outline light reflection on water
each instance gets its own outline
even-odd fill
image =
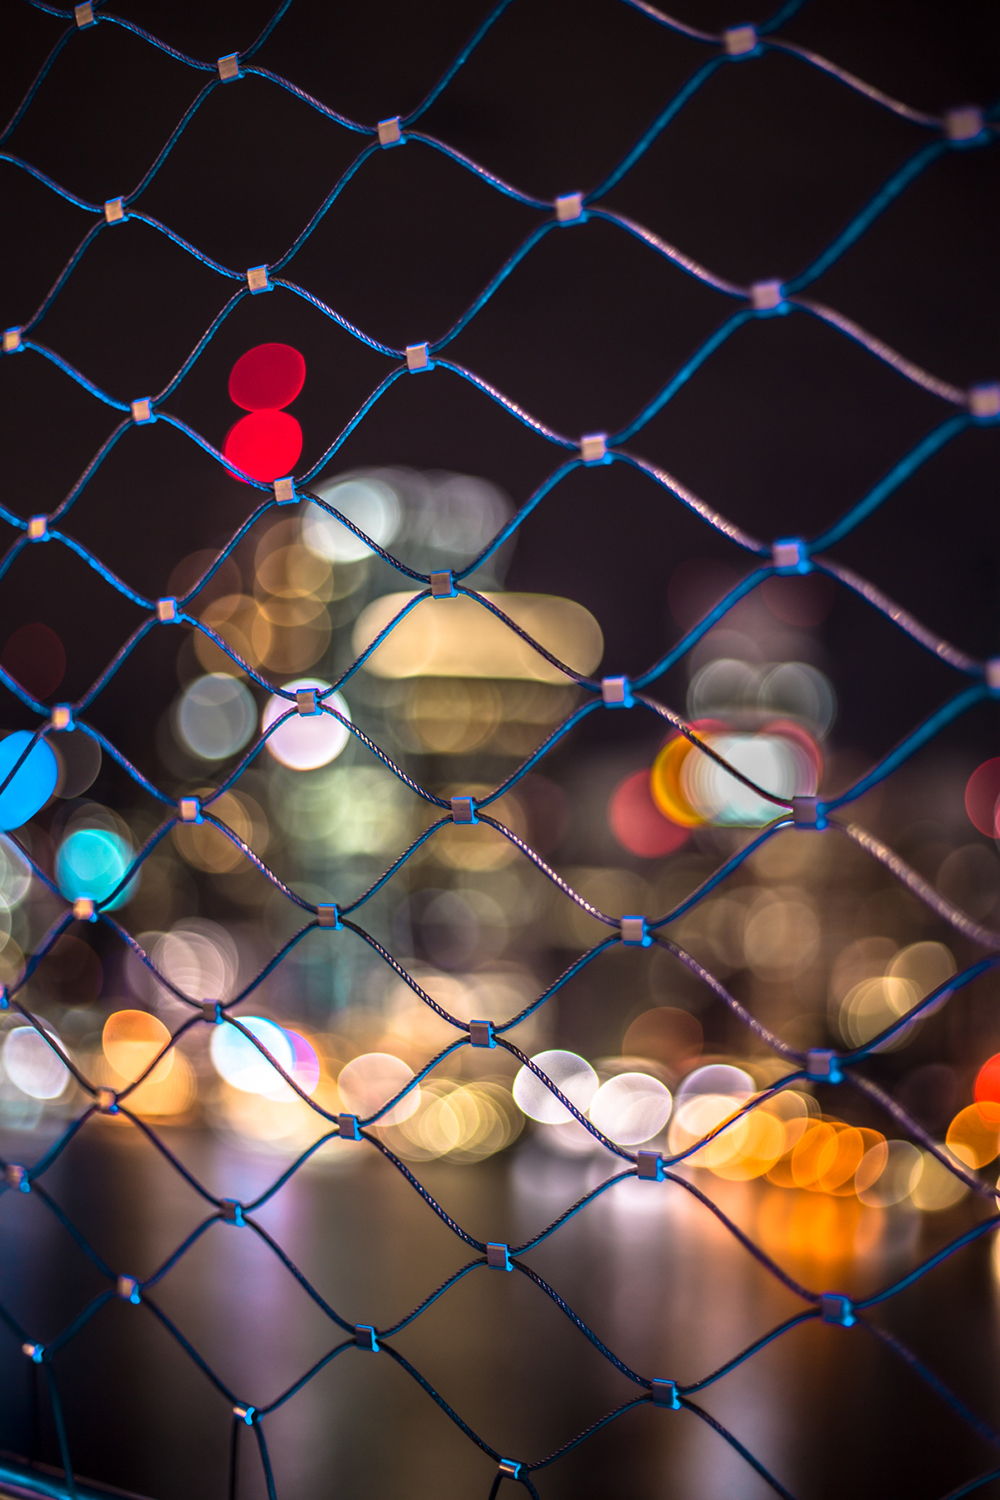
[[[646,1376],[698,1380],[802,1306],[690,1195],[675,1184],[620,1183],[525,1258],[611,1349]],[[938,1496],[989,1464],[989,1453],[865,1333],[811,1323],[784,1337],[697,1398],[803,1500],[840,1496],[848,1460],[852,1495]],[[392,1342],[470,1424],[501,1452],[529,1460],[551,1451],[636,1390],[526,1277],[475,1271]],[[79,1472],[161,1500],[216,1500],[224,1491],[229,1425],[228,1404],[146,1311],[114,1302],[56,1358]],[[350,1349],[265,1422],[280,1494],[292,1498],[486,1496],[495,1468],[393,1362]],[[365,1145],[345,1159],[302,1171],[254,1216],[349,1323],[392,1324],[472,1256],[397,1173]],[[253,1231],[215,1223],[155,1290],[155,1300],[240,1400],[259,1406],[274,1398],[343,1337]],[[691,1174],[703,1190],[807,1287],[862,1295],[897,1277],[973,1221],[968,1205],[935,1217]],[[134,1129],[102,1123],[84,1130],[44,1181],[47,1189],[115,1272],[145,1277],[210,1210]],[[690,1414],[643,1408],[620,1419],[537,1479],[541,1495],[559,1500],[615,1495],[754,1500],[772,1492],[719,1437]],[[1000,1390],[987,1369],[993,1317],[988,1240],[969,1248],[877,1315],[989,1420]],[[427,1162],[418,1175],[458,1222],[479,1238],[517,1243],[535,1233],[608,1172],[602,1165],[548,1154],[532,1142],[471,1169]],[[34,1339],[49,1340],[106,1284],[35,1194],[6,1193],[0,1201],[0,1298]],[[203,1132],[167,1129],[163,1137],[209,1190],[247,1202],[273,1181],[281,1165]],[[25,1451],[25,1364],[13,1337],[3,1336],[0,1447]],[[243,1436],[240,1500],[258,1500],[264,1493],[249,1433]],[[6,1160],[35,1159],[45,1147],[40,1137],[13,1133],[0,1144]],[[959,1338],[936,1313],[948,1305],[963,1322]],[[44,1455],[53,1456],[52,1433],[44,1429]]]

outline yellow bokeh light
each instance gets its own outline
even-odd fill
[[[207,604],[201,614],[201,622],[209,627],[243,660],[252,667],[259,666],[261,645],[266,651],[270,640],[270,626],[260,616],[256,602],[246,595],[234,594],[221,596]],[[197,631],[193,637],[195,654],[205,671],[239,674],[240,669],[232,658],[203,633]]]
[[[569,679],[478,602],[462,595],[449,599],[420,602],[366,661],[366,669],[377,676],[396,679],[420,676],[524,679],[565,685]],[[482,595],[560,660],[584,675],[595,670],[603,653],[603,638],[595,617],[574,601],[545,595],[507,593]],[[354,629],[353,649],[359,656],[415,595],[401,592],[376,598],[361,614]]]
[[[261,603],[251,629],[251,643],[261,665],[275,672],[286,676],[302,672],[322,657],[329,643],[332,628],[329,614],[322,603],[311,595],[291,598],[270,598]]]
[[[144,1082],[130,1094],[125,1102],[128,1108],[140,1116],[162,1118],[184,1114],[194,1103],[196,1091],[196,1082],[192,1066],[183,1054],[175,1051],[170,1053],[164,1061],[173,1061],[167,1076],[160,1076],[159,1066],[150,1079]]]
[[[444,1158],[463,1165],[478,1161],[501,1150],[515,1138],[523,1126],[523,1119],[514,1105],[508,1086],[495,1080],[478,1080],[465,1084],[440,1077],[423,1086],[420,1108],[408,1118],[386,1132],[387,1140],[400,1155],[412,1162]]]
[[[865,1154],[866,1146],[862,1132],[853,1126],[837,1124],[834,1140],[821,1149],[815,1187],[818,1191],[847,1196],[854,1192],[853,1178]]]
[[[404,709],[406,723],[412,734],[415,748],[439,754],[463,754],[479,747],[492,736],[502,719],[503,707],[498,685],[488,680],[431,677],[418,679],[409,689]]]
[[[773,1166],[785,1149],[785,1130],[783,1122],[764,1109],[758,1107],[744,1118],[745,1132],[739,1149],[725,1161],[713,1166],[716,1175],[727,1180],[750,1180],[764,1176]]]
[[[369,559],[331,563],[331,559],[301,541],[302,524],[300,517],[278,521],[263,534],[256,549],[254,566],[256,578],[255,590],[258,594],[292,598],[313,595],[324,601],[340,600],[349,596],[365,581],[369,570]]]
[[[818,1185],[824,1162],[828,1159],[830,1146],[835,1142],[836,1132],[834,1125],[827,1120],[811,1121],[792,1151],[790,1161],[791,1178],[795,1186],[802,1188],[811,1188]]]
[[[764,892],[748,916],[743,937],[746,964],[756,976],[766,980],[791,979],[802,973],[810,966],[819,950],[821,933],[819,921],[811,904],[799,894],[794,900],[784,898],[784,893]]]
[[[677,1104],[669,1133],[669,1148],[672,1154],[683,1152],[728,1120],[741,1106],[741,1102],[727,1095],[713,1094],[700,1094],[682,1100]],[[751,1141],[750,1115],[743,1115],[688,1158],[692,1165],[709,1168],[714,1171],[736,1161],[747,1151]]]
[[[295,542],[276,548],[260,558],[257,567],[257,584],[256,591],[259,595],[268,594],[278,598],[300,598],[311,596],[327,601],[333,596],[331,563],[300,543]]]
[[[889,1161],[889,1143],[882,1137],[869,1146],[855,1171],[854,1184],[856,1190],[859,1194],[869,1189],[883,1174]]]
[[[172,834],[175,844],[186,861],[196,868],[212,873],[225,873],[242,865],[248,868],[245,855],[229,837],[209,821],[199,824],[176,824]],[[254,800],[242,792],[225,792],[210,804],[209,811],[259,854],[263,853],[267,843],[268,825],[264,813]],[[201,796],[209,796],[209,789],[205,789]]]
[[[946,946],[940,942],[921,941],[909,945],[898,952],[890,961],[886,970],[887,975],[910,982],[915,986],[921,998],[929,994],[956,973],[957,967],[954,957]]]
[[[923,1150],[921,1154],[921,1164],[910,1191],[911,1199],[920,1210],[927,1212],[940,1212],[956,1204],[968,1194],[970,1188],[929,1151]]]
[[[908,1141],[882,1139],[870,1147],[855,1173],[855,1189],[862,1202],[869,1206],[882,1208],[894,1206],[908,1198],[921,1170],[921,1152]]]
[[[908,1013],[921,1000],[920,992],[912,980],[892,975],[885,975],[862,980],[849,990],[842,1003],[839,1019],[840,1030],[846,1039],[856,1046],[864,1045],[897,1020]],[[909,1038],[906,1029],[879,1046],[878,1050],[894,1050]]]
[[[314,1111],[288,1089],[288,1098],[279,1100],[223,1086],[219,1107],[224,1122],[235,1134],[279,1151],[298,1151],[314,1141],[325,1123],[318,1119]],[[331,1100],[323,1098],[324,1107],[331,1108]],[[337,1109],[336,1095],[331,1109]]]

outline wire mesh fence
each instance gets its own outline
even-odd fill
[[[37,747],[55,732],[82,731],[163,811],[163,818],[108,893],[67,900],[59,883],[15,833],[10,836],[33,875],[60,903],[61,915],[0,997],[58,1056],[88,1101],[40,1160],[3,1163],[5,1193],[30,1195],[45,1206],[105,1279],[106,1287],[57,1333],[25,1326],[1,1304],[0,1319],[23,1353],[32,1387],[50,1402],[68,1494],[74,1494],[73,1463],[59,1393],[59,1354],[116,1298],[159,1322],[218,1393],[232,1429],[231,1493],[239,1465],[256,1454],[270,1497],[281,1492],[268,1452],[268,1419],[340,1355],[380,1354],[395,1362],[497,1466],[490,1497],[517,1483],[534,1496],[539,1475],[596,1432],[643,1402],[706,1423],[778,1494],[789,1496],[787,1485],[699,1402],[700,1393],[808,1319],[879,1339],[980,1437],[996,1449],[1000,1433],[880,1322],[874,1310],[1000,1222],[993,1213],[910,1272],[862,1299],[800,1282],[744,1232],[680,1167],[710,1143],[798,1084],[855,1091],[992,1208],[996,1188],[952,1154],[865,1072],[865,1061],[1000,962],[1000,934],[958,907],[877,837],[850,820],[850,806],[971,709],[1000,693],[1000,659],[975,660],[893,601],[879,586],[831,557],[828,550],[864,524],[923,464],[967,430],[1000,421],[1000,383],[961,388],[929,372],[845,315],[807,296],[808,290],[933,163],[952,154],[985,151],[996,143],[1000,105],[961,103],[939,115],[912,108],[780,33],[801,2],[792,0],[762,24],[702,32],[638,0],[624,0],[645,22],[703,44],[704,58],[617,165],[595,188],[543,202],[420,128],[420,122],[512,3],[494,7],[418,107],[402,117],[360,123],[254,60],[293,2],[285,0],[251,47],[213,59],[188,56],[125,18],[90,3],[70,11],[28,0],[66,25],[4,132],[4,143],[30,111],[56,59],[89,32],[120,28],[205,82],[134,188],[102,204],[88,201],[9,149],[0,158],[78,211],[83,237],[35,312],[19,307],[16,286],[4,294],[16,317],[3,334],[3,359],[45,360],[121,419],[59,505],[45,514],[23,515],[6,503],[0,515],[14,535],[0,563],[3,578],[36,546],[67,548],[143,616],[86,693],[52,708],[0,667],[0,680],[37,721],[6,765],[0,797],[28,788]],[[737,286],[603,202],[712,77],[776,52],[823,74],[915,128],[917,148],[814,259],[792,278]],[[758,539],[641,452],[641,432],[738,329],[755,320],[794,317],[818,320],[953,410],[821,535]],[[698,728],[656,696],[657,686],[737,604],[770,579],[822,573],[888,620],[955,673],[955,694],[838,796],[778,796],[735,765]],[[671,928],[767,843],[778,838],[849,840],[984,954],[856,1048],[796,1048],[769,1029],[671,935]],[[591,223],[634,238],[718,296],[723,320],[634,418],[615,432],[560,433],[448,354],[449,347],[544,239]],[[751,570],[665,654],[634,675],[587,676],[562,660],[470,581],[572,473],[619,465],[641,471],[664,495],[743,551]],[[608,913],[587,899],[491,809],[593,714],[650,714],[772,808],[773,818],[681,902],[666,912]],[[614,1140],[509,1036],[598,957],[619,946],[672,953],[787,1070],[682,1150],[631,1150]],[[694,1383],[628,1365],[526,1260],[532,1250],[630,1177],[655,1194],[666,1181],[687,1194],[802,1304],[801,1310]],[[289,274],[289,266],[344,190],[379,153],[403,147],[437,153],[534,214],[536,224],[442,337],[394,349],[354,324]],[[468,384],[551,445],[552,469],[506,524],[463,566],[423,572],[399,558],[325,497],[317,482],[346,441],[398,381],[438,371]],[[491,615],[579,693],[579,703],[511,773],[486,793],[445,796],[420,784],[345,713],[338,693],[407,619],[454,608],[458,598]],[[572,903],[605,926],[607,934],[521,1009],[501,1020],[462,1019],[433,997],[365,924],[365,907],[442,829],[478,824],[490,826]],[[617,1160],[618,1170],[522,1244],[480,1240],[452,1217],[375,1128],[461,1049],[501,1050],[530,1072],[588,1134]],[[634,1388],[631,1397],[548,1454],[507,1456],[468,1423],[391,1341],[459,1282],[481,1268],[525,1277]],[[250,268],[225,265],[142,208],[142,198],[209,99],[250,76],[286,92],[353,139],[357,151],[283,255]],[[305,302],[381,359],[385,373],[309,470],[265,481],[242,469],[170,408],[171,398],[241,302],[280,289]],[[360,655],[328,688],[277,686],[195,611],[193,600],[264,517],[306,505],[320,508],[399,574],[411,593]],[[320,716],[334,721],[431,810],[431,822],[360,896],[345,902],[317,902],[284,882],[217,810],[283,725]],[[392,1327],[354,1322],[320,1293],[255,1215],[333,1137],[382,1154],[471,1254],[467,1262]],[[363,943],[455,1034],[400,1090],[367,1115],[325,1109],[241,1017],[240,1008],[315,928],[332,946]],[[137,220],[231,286],[231,294],[166,386],[153,395],[108,390],[35,335],[37,326],[71,282],[92,245]],[[257,495],[257,505],[184,594],[149,598],[66,529],[73,508],[125,434],[159,423],[167,424]],[[297,910],[300,928],[230,1000],[184,992],[114,914],[132,880],[175,828],[213,828]],[[317,1139],[263,1191],[246,1203],[210,1192],[130,1101],[181,1039],[197,1028],[227,1028],[242,1037],[316,1117]],[[243,676],[282,700],[282,710],[218,784],[200,795],[173,796],[146,776],[90,719],[95,703],[147,636],[157,631],[195,631],[226,655]],[[158,1302],[156,1289],[198,1241],[217,1226],[249,1230],[296,1278],[330,1327],[331,1348],[275,1398],[230,1387]],[[113,1089],[90,1079],[23,997],[62,936],[81,923],[100,923],[190,1014],[126,1087]],[[148,1277],[109,1264],[47,1190],[46,1176],[69,1144],[100,1116],[118,1116],[139,1132],[205,1204],[205,1218]],[[1000,1476],[998,1466],[950,1493],[962,1496]]]

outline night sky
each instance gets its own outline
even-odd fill
[[[806,268],[934,132],[897,116],[785,53],[723,65],[602,200],[728,282],[788,281]],[[801,312],[746,321],[623,449],[665,469],[709,506],[759,539],[819,535],[956,410],[818,319]],[[545,234],[445,353],[564,438],[624,429],[741,303],[690,276],[608,221],[596,217]],[[669,31],[623,0],[515,0],[415,128],[544,202],[600,185],[707,55],[704,44]],[[548,211],[510,199],[423,141],[369,158],[281,273],[392,349],[443,337]],[[998,380],[999,154],[979,147],[945,152],[806,291],[936,377],[961,389]],[[564,595],[588,606],[605,634],[604,674],[639,674],[681,636],[684,569],[704,561],[735,582],[754,561],[634,466],[576,468],[522,524],[505,586]],[[213,91],[134,206],[238,274],[283,257],[365,141],[270,80],[250,75]],[[976,659],[1000,652],[996,463],[1000,427],[974,425],[944,446],[831,553]],[[30,336],[122,403],[162,392],[238,286],[136,218],[101,229]],[[210,75],[191,70],[122,27],[102,24],[72,36],[3,148],[93,204],[133,192]],[[261,499],[176,428],[163,421],[128,429],[80,493],[63,529],[137,591],[158,598],[190,552],[220,550]],[[363,5],[296,0],[253,60],[365,126],[416,108],[486,13],[474,0],[369,0]],[[779,34],[928,113],[1000,98],[1000,15],[989,5],[809,0]],[[226,393],[230,367],[247,348],[273,339],[301,349],[309,373],[291,409],[306,434],[298,474],[312,467],[396,363],[280,287],[241,302],[162,406],[218,449],[239,413]],[[483,476],[520,507],[567,455],[452,371],[400,378],[346,439],[320,477],[371,465]],[[0,582],[0,663],[41,672],[39,695],[51,704],[80,697],[144,617],[66,546],[28,546]],[[880,757],[962,685],[959,676],[843,588],[815,635],[815,656],[838,693],[831,777]],[[48,360],[29,351],[0,358],[0,500],[19,517],[53,513],[122,419]],[[12,163],[0,159],[0,327],[26,325],[95,219]],[[154,629],[95,702],[89,719],[153,780],[164,784],[156,730],[178,689],[178,631]],[[269,0],[161,5],[125,0],[115,13],[205,61],[249,47],[271,15]],[[4,0],[0,8],[0,114],[9,117],[66,23],[21,0]],[[569,788],[603,757],[619,771],[648,762],[663,729],[647,715],[595,714],[555,765]],[[950,726],[918,765],[971,767],[996,750],[996,707],[989,703]],[[757,19],[711,0],[680,0],[676,17],[708,31]],[[65,673],[43,690],[52,637],[13,638],[24,624],[48,626],[65,656]],[[108,760],[94,793],[111,804],[137,796]],[[0,729],[34,726],[36,718],[0,686]],[[681,663],[658,684],[658,696],[682,712],[688,672]],[[576,1469],[578,1494],[612,1493],[613,1472]],[[579,1031],[604,1025],[596,989],[579,1006]],[[131,1458],[115,1471],[123,1484],[151,1480]],[[107,1471],[97,1439],[86,1452],[93,1468]],[[385,1223],[399,1225],[402,1208],[386,1199]],[[3,547],[16,531],[0,518]]]

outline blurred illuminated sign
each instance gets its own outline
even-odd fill
[[[461,595],[453,599],[423,603],[401,622],[365,663],[368,671],[383,678],[406,678],[420,676],[522,679],[565,685],[570,679],[475,600]],[[591,675],[603,655],[603,637],[597,621],[583,606],[568,599],[538,594],[506,593],[482,595],[545,646],[553,655],[581,674]],[[353,650],[360,655],[415,595],[395,592],[377,599],[360,614],[353,635]]]

